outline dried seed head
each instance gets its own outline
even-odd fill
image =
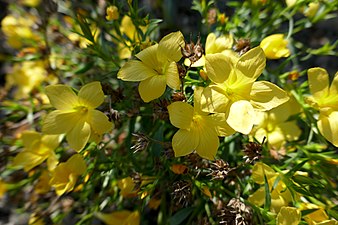
[[[185,95],[181,92],[174,92],[171,97],[173,102],[180,101],[185,101],[186,99]]]
[[[218,210],[217,215],[219,224],[230,225],[251,225],[253,224],[252,217],[252,213],[251,208],[247,206],[242,202],[238,199],[234,198],[229,201],[229,202],[225,208]]]
[[[239,39],[236,43],[234,47],[233,48],[234,51],[239,53],[240,57],[242,55],[251,49],[250,45],[251,43],[249,39]]]
[[[212,176],[212,179],[220,180],[224,180],[227,176],[230,171],[232,170],[227,162],[225,162],[221,159],[217,159],[214,163],[211,164],[210,168],[211,172],[207,175],[210,176]]]
[[[142,178],[141,174],[137,172],[133,172],[130,176],[132,179],[135,185],[134,190],[139,190],[141,186],[142,182]]]
[[[135,143],[131,148],[131,150],[134,150],[134,153],[145,150],[148,146],[150,141],[149,139],[146,135],[139,133],[134,133],[132,134],[136,139]]]
[[[188,58],[190,60],[191,64],[191,65],[197,61],[202,57],[204,51],[202,46],[200,42],[200,37],[198,37],[196,44],[194,43],[190,40],[190,43],[185,42],[185,44],[183,48],[181,46],[181,52],[184,58]]]
[[[186,69],[182,64],[176,63],[180,79],[184,79],[185,75],[186,77],[186,71],[187,73]]]
[[[192,199],[191,191],[192,187],[192,186],[191,182],[183,180],[179,180],[181,181],[177,181],[173,184],[172,189],[171,196],[172,194],[172,200],[176,208],[180,208],[188,206]]]
[[[245,163],[252,163],[255,161],[259,160],[262,156],[262,146],[264,142],[266,138],[265,136],[262,142],[262,144],[253,142],[250,142],[244,146],[244,150],[243,151],[245,155],[243,158],[245,161]]]

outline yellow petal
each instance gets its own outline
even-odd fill
[[[38,140],[39,142],[42,136],[42,134],[35,131],[24,131],[21,138],[24,146],[30,148],[28,147],[34,145]]]
[[[191,67],[203,67],[205,64],[205,55],[202,55],[202,57],[191,65]],[[189,59],[190,58],[186,58],[184,61],[184,65],[189,66],[190,66],[191,62]]]
[[[288,57],[290,54],[290,50],[287,48],[288,42],[285,38],[284,40],[284,35],[282,34],[274,34],[267,37],[262,40],[260,46],[263,50],[265,54],[268,59],[278,59],[282,57]]]
[[[66,138],[69,145],[72,148],[76,151],[78,152],[82,150],[85,146],[89,139],[91,133],[91,129],[89,124],[88,123],[81,120],[74,124],[73,125],[74,127],[66,134]]]
[[[74,107],[78,105],[78,98],[71,88],[65,85],[57,84],[55,85],[51,85],[46,87],[45,90],[52,106],[53,105],[56,109],[63,110],[70,110]]]
[[[140,223],[140,216],[138,211],[136,211],[132,212],[127,210],[123,210],[121,211],[116,211],[108,214],[102,213],[96,213],[96,216],[101,220],[108,225],[139,225]]]
[[[257,206],[260,206],[264,204],[265,200],[265,189],[264,187],[260,187],[258,190],[251,195],[249,196],[248,201],[253,204]]]
[[[229,136],[235,133],[236,131],[232,128],[229,125],[226,121],[226,119],[227,117],[225,113],[216,113],[209,116],[212,121],[213,126],[215,127],[218,133],[218,136],[224,137],[225,136]]]
[[[254,107],[256,109],[265,111],[276,107],[288,101],[290,99],[289,98],[285,91],[280,88],[274,84],[270,82],[264,81],[256,81],[258,82],[254,82],[250,95],[251,95],[251,103]]]
[[[89,110],[88,112],[87,121],[90,125],[93,130],[99,134],[102,134],[109,131],[113,128],[113,124],[110,122],[109,122],[108,118],[105,114],[100,111],[96,110]]]
[[[46,158],[47,160],[48,155],[42,155],[34,154],[33,152],[27,151],[26,152],[25,150],[21,152],[15,157],[13,162],[14,166],[21,166],[25,168],[23,169],[27,172],[29,171],[38,165],[40,165]]]
[[[141,97],[144,102],[149,102],[162,96],[165,91],[166,87],[166,76],[161,75],[157,75],[149,78],[140,82],[139,87],[139,93]]]
[[[206,55],[206,62],[205,67],[206,65],[207,74],[210,80],[215,83],[222,83],[226,80],[227,80],[229,76],[233,66],[230,61],[225,55],[221,53],[216,53],[218,54],[214,54]]]
[[[191,124],[194,112],[194,110],[192,106],[185,102],[181,102],[177,101],[179,102],[174,102],[169,105],[168,107],[169,117],[171,124],[178,128],[185,129],[189,129]]]
[[[48,154],[47,165],[49,171],[53,171],[56,167],[59,162],[58,161],[56,154],[55,155],[54,151],[51,151],[49,155]]]
[[[41,142],[47,147],[51,150],[52,150],[56,149],[59,145],[61,141],[61,139],[60,135],[43,135],[41,139]]]
[[[83,158],[80,154],[75,154],[69,158],[66,163],[67,167],[71,173],[78,174],[76,175],[81,175],[85,173],[87,168],[86,164]]]
[[[178,32],[173,32],[167,35],[161,39],[158,46],[157,57],[159,62],[164,63],[169,61],[170,62],[175,61],[173,62],[178,62],[182,57],[181,49],[185,44],[184,38],[181,32],[177,31]]]
[[[266,176],[268,180],[277,175],[277,174],[272,168],[265,164],[260,162],[259,162],[255,164],[252,170],[252,178],[255,182],[259,184],[263,184],[265,183],[264,179],[264,175]]]
[[[274,130],[269,132],[266,137],[267,137],[267,141],[269,144],[270,145],[277,149],[280,149],[284,143],[285,143],[286,139],[283,133],[278,126]],[[263,137],[260,138],[262,139],[258,139],[258,140],[262,140]]]
[[[187,130],[183,129],[181,129],[177,131],[173,137],[172,142],[173,149],[175,153],[175,157],[178,157],[187,155],[193,152],[196,148],[199,143],[199,133],[194,129]]]
[[[287,141],[293,141],[298,140],[299,136],[300,136],[301,132],[300,128],[298,127],[296,121],[290,121],[278,125],[278,126],[283,133],[286,138]]]
[[[151,68],[155,68],[159,67],[159,63],[157,58],[157,54],[158,44],[156,44],[149,47],[148,47],[137,54],[136,53],[136,57],[142,61],[147,67]]]
[[[169,87],[175,90],[176,90],[180,89],[181,81],[180,83],[179,75],[176,63],[175,62],[171,62],[168,67],[164,75],[166,76],[166,82]]]
[[[322,135],[330,142],[335,146],[338,147],[338,111],[333,111],[335,112],[331,112],[328,116],[322,113],[321,112],[317,123],[317,125]]]
[[[129,60],[129,61],[125,63],[121,69],[119,71],[117,75],[118,78],[123,80],[126,81],[142,81],[158,74],[157,73],[152,67],[149,67],[144,63],[138,60]]]
[[[318,67],[314,68],[312,68],[308,70],[308,80],[309,86],[311,93],[315,99],[317,101],[324,97],[326,97],[329,93],[328,94],[329,88],[329,77],[326,70],[322,68]]]
[[[58,110],[57,110],[50,112],[43,121],[42,132],[48,134],[61,134],[66,133],[72,129],[74,125],[75,124],[79,121],[81,117],[79,117],[77,112],[76,111],[66,112]]]
[[[233,43],[233,39],[231,35],[226,36],[224,35],[221,36],[216,38],[216,35],[213,33],[209,33],[208,37],[207,35],[205,50],[206,54],[212,54],[219,53],[227,49],[229,49],[231,48]]]
[[[266,64],[266,59],[263,51],[260,47],[256,47],[250,50],[240,57],[236,65],[236,70],[240,71],[243,75],[250,79],[251,79],[253,83],[261,74]]]
[[[204,158],[211,160],[214,160],[219,146],[219,140],[215,127],[202,126],[204,127],[200,130],[199,131],[199,143],[196,149],[197,154]],[[208,123],[205,124],[208,125]]]
[[[81,105],[86,106],[90,108],[96,108],[102,104],[104,100],[104,95],[100,82],[92,82],[87,84],[81,88],[78,94],[79,101]]]
[[[209,85],[208,87],[204,88],[204,89],[201,96],[201,107],[203,111],[206,111],[212,113],[216,112],[221,113],[225,112],[228,110],[229,100],[224,93],[222,86],[216,85]]]
[[[239,132],[244,134],[248,134],[251,132],[254,122],[254,110],[252,106],[249,101],[243,100],[242,100],[234,102],[230,107],[230,110],[228,115],[227,122],[228,123],[230,127]]]
[[[335,96],[337,96],[338,94],[338,72],[337,72],[334,77],[331,84],[329,91],[330,95]]]

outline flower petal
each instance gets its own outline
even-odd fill
[[[175,62],[171,62],[168,67],[164,75],[166,76],[166,82],[169,87],[175,90],[181,89],[180,88],[181,83],[180,80],[179,75],[176,63]]]
[[[35,145],[36,142],[39,142],[42,136],[42,134],[35,131],[25,131],[22,133],[22,137],[21,137],[23,144],[26,148],[30,149],[30,145],[31,146]]]
[[[260,162],[257,162],[254,166],[252,170],[252,177],[253,181],[259,184],[264,184],[265,182],[264,177],[265,175],[268,181],[270,179],[277,175],[277,174],[272,168],[265,164]]]
[[[260,206],[264,204],[265,200],[265,189],[264,187],[260,187],[258,190],[251,195],[249,196],[248,201],[253,204],[257,206]]]
[[[239,132],[245,134],[249,134],[251,131],[254,124],[254,110],[252,106],[248,101],[244,100],[240,100],[233,103],[230,107],[229,114],[227,119],[227,123],[228,123],[230,127]]]
[[[63,110],[68,110],[73,109],[73,107],[78,105],[78,98],[72,89],[65,85],[57,84],[55,85],[51,85],[46,87],[45,90],[52,106],[53,105],[56,109]]]
[[[175,157],[178,157],[187,155],[193,152],[196,148],[199,143],[199,133],[194,129],[187,130],[183,129],[179,129],[175,134],[172,139],[172,143],[173,149],[175,153]]]
[[[196,149],[197,154],[204,158],[211,160],[214,160],[219,146],[219,140],[215,127],[213,127],[203,126],[203,130],[199,130],[199,143]],[[207,121],[205,121],[207,126],[208,125]]]
[[[100,82],[95,81],[97,82],[92,82],[87,84],[81,88],[78,94],[79,102],[81,105],[86,106],[90,108],[96,108],[102,104],[104,100],[104,95]]]
[[[251,103],[254,107],[256,109],[265,111],[276,107],[288,101],[290,99],[289,98],[286,92],[274,84],[270,82],[264,81],[258,81],[253,84],[250,95],[251,95]]]
[[[41,139],[42,144],[47,147],[51,150],[52,150],[56,149],[59,145],[61,141],[61,136],[59,135],[43,135]]]
[[[224,91],[221,86],[217,85],[209,85],[208,87],[204,88],[204,89],[201,96],[201,107],[203,111],[206,111],[211,113],[216,112],[223,113],[221,112],[226,112],[228,108],[229,100],[224,93]]]
[[[72,111],[66,112],[58,110],[57,110],[50,112],[46,117],[43,122],[42,128],[42,132],[46,134],[61,134],[66,133],[72,129],[72,128],[80,119],[77,112],[76,111]]]
[[[80,154],[75,154],[69,158],[66,163],[67,167],[71,173],[73,173],[77,175],[81,175],[85,173],[87,169],[87,166],[83,158]]]
[[[91,130],[90,125],[82,120],[79,120],[75,125],[73,124],[74,127],[66,134],[66,138],[70,147],[74,149],[74,150],[78,152],[82,150],[85,146],[89,139],[91,132]]]
[[[103,133],[107,132],[113,128],[113,124],[110,122],[109,122],[108,118],[105,114],[100,111],[96,110],[89,110],[88,113],[87,117],[87,121],[90,125],[93,130],[99,134],[103,134]]]
[[[129,60],[129,61],[125,63],[121,69],[119,71],[117,75],[118,78],[125,81],[142,81],[149,78],[150,77],[157,75],[157,72],[151,67],[149,67],[144,63],[138,60]]]
[[[182,58],[181,48],[185,45],[183,34],[179,31],[175,32],[173,32],[167,35],[161,39],[158,46],[157,57],[159,62],[164,63],[169,61],[170,62],[174,61],[177,62]]]
[[[38,165],[40,165],[46,158],[47,160],[48,155],[42,155],[34,154],[34,152],[31,152],[25,150],[16,155],[16,156],[13,161],[14,166],[21,166],[25,168],[23,169],[27,172],[29,171]]]
[[[228,57],[221,53],[215,53],[217,54],[212,54],[206,55],[206,63],[205,63],[207,74],[210,80],[215,83],[222,83],[226,80],[227,80],[229,76],[233,66],[230,61]]]
[[[337,72],[334,77],[333,79],[329,90],[330,90],[330,95],[337,96],[338,96],[338,72]]]
[[[338,111],[333,111],[335,112],[332,112],[328,115],[323,114],[325,113],[320,113],[319,119],[318,120],[317,125],[322,135],[330,142],[335,146],[338,147]]]
[[[247,52],[239,58],[235,68],[248,78],[249,78],[254,82],[261,74],[266,64],[266,60],[265,55],[263,51],[260,47],[255,47]]]
[[[311,94],[312,94],[316,101],[317,101],[328,95],[329,89],[329,77],[327,72],[325,69],[318,67],[314,68],[312,68],[308,70],[308,81]]]
[[[148,47],[137,54],[136,53],[136,57],[142,61],[148,68],[154,68],[158,67],[159,63],[158,64],[157,54],[158,44],[156,44],[149,47]]]
[[[225,137],[225,136],[229,136],[235,133],[236,131],[232,128],[229,125],[226,121],[226,114],[224,113],[216,113],[209,116],[211,121],[210,120],[210,124],[214,124],[212,125],[216,128],[218,135],[218,136]]]
[[[157,75],[149,78],[140,82],[139,87],[139,93],[141,97],[144,102],[149,102],[162,96],[165,91],[166,87],[166,76],[161,75]]]
[[[178,128],[185,129],[189,129],[191,124],[194,112],[194,110],[192,106],[185,102],[176,101],[178,102],[176,102],[171,103],[168,107],[169,117],[171,124]]]

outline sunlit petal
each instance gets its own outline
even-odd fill
[[[125,63],[121,69],[119,71],[117,75],[118,78],[123,80],[126,81],[142,81],[149,78],[150,77],[157,75],[157,72],[151,67],[149,67],[144,63],[138,60],[129,60],[129,61]]]
[[[266,64],[266,60],[265,55],[263,51],[260,47],[256,47],[248,51],[248,52],[241,56],[236,65],[236,70],[238,70],[245,76],[251,79],[253,83],[261,74]]]
[[[154,68],[159,64],[157,58],[157,54],[158,44],[155,44],[155,45],[148,47],[137,54],[136,53],[136,57],[142,61],[146,66],[150,68]]]
[[[214,160],[219,146],[219,139],[215,128],[213,127],[204,126],[203,130],[199,130],[199,138],[200,136],[198,147],[197,145],[196,150],[197,154],[204,158],[211,160]]]
[[[233,66],[228,58],[224,54],[220,53],[218,53],[214,54],[206,55],[206,60],[205,67],[206,65],[207,74],[210,80],[215,83],[222,83],[226,80],[227,80],[229,76]]]
[[[84,148],[89,139],[91,132],[90,125],[82,120],[81,120],[76,123],[77,124],[72,123],[72,124],[74,127],[66,134],[66,138],[68,142],[70,147],[79,152],[80,151]]]
[[[159,62],[164,63],[169,61],[170,62],[174,61],[177,62],[182,58],[181,47],[183,47],[185,44],[184,38],[181,32],[177,31],[178,32],[173,32],[163,37],[159,43],[157,53],[157,57]]]
[[[277,175],[277,174],[272,168],[265,164],[260,162],[257,162],[254,166],[252,170],[252,177],[253,181],[254,181],[259,184],[263,184],[265,183],[264,178],[265,175],[268,180]]]
[[[86,171],[87,167],[85,162],[83,158],[80,154],[74,154],[74,155],[70,157],[67,161],[67,166],[70,171],[75,174],[80,175],[84,174]]]
[[[254,107],[256,109],[266,111],[278,106],[288,101],[290,99],[289,98],[286,92],[274,84],[270,82],[264,81],[257,81],[259,82],[254,82],[254,83],[251,90],[251,103]]]
[[[218,133],[218,136],[224,137],[225,136],[229,136],[235,133],[236,131],[232,128],[229,125],[226,121],[227,116],[226,115],[225,113],[217,113],[210,115],[207,123],[210,124],[215,127]]]
[[[80,104],[84,106],[86,106],[90,108],[96,108],[103,103],[104,99],[104,95],[100,82],[92,82],[88,84],[87,84],[81,88],[78,94]]]
[[[166,76],[161,75],[157,75],[149,78],[140,82],[139,87],[139,92],[141,97],[144,102],[149,102],[162,96],[165,91],[166,87]]]
[[[42,136],[42,134],[35,131],[24,131],[21,138],[23,142],[23,145],[26,147],[33,145],[34,145],[34,142],[39,142]]]
[[[330,142],[335,146],[338,147],[338,111],[335,111],[327,115],[321,113],[318,120],[317,124],[320,131],[323,136]]]
[[[100,111],[96,110],[89,110],[88,113],[87,121],[90,125],[92,129],[96,132],[100,134],[102,134],[109,131],[113,128],[113,124],[110,122],[109,122],[108,118],[105,114]]]
[[[328,74],[326,70],[322,68],[316,67],[317,68],[312,68],[308,70],[308,81],[310,90],[313,96],[317,101],[324,97],[326,97],[329,93],[329,78]]]
[[[66,133],[72,129],[75,123],[76,124],[81,118],[76,111],[69,111],[71,112],[56,110],[51,112],[45,117],[45,118],[43,122],[42,131],[43,133],[50,134],[61,134]]]
[[[203,111],[212,112],[210,113],[216,112],[223,113],[221,112],[226,112],[228,108],[229,100],[224,93],[224,91],[221,86],[215,85],[209,85],[208,87],[204,88],[204,89],[201,96],[201,107]]]
[[[179,75],[176,63],[175,62],[171,62],[168,67],[164,75],[166,76],[166,81],[168,86],[173,89],[176,90],[180,89],[181,81],[180,83]]]
[[[199,143],[199,139],[198,132],[196,132],[194,128],[188,131],[189,130],[181,129],[177,131],[173,137],[172,142],[173,149],[175,153],[175,157],[178,157],[187,155],[193,152],[196,148]]]
[[[243,100],[242,100],[234,102],[230,107],[230,110],[228,115],[227,122],[228,123],[230,127],[239,132],[245,134],[249,134],[251,131],[254,124],[254,114],[255,116],[254,110],[250,102]]]
[[[185,129],[186,129],[190,128],[190,124],[191,124],[194,112],[194,110],[192,106],[185,102],[183,102],[177,101],[179,102],[174,102],[169,105],[168,107],[169,117],[171,124],[178,128]]]
[[[78,98],[72,89],[66,85],[56,84],[57,85],[52,85],[48,86],[45,88],[46,94],[48,97],[50,101],[51,105],[53,105],[56,109],[63,110],[69,110],[78,105]]]
[[[334,77],[331,84],[330,89],[330,95],[337,96],[338,94],[338,72],[337,72]]]
[[[23,169],[27,172],[29,171],[38,165],[40,165],[43,161],[47,159],[48,155],[40,155],[33,153],[35,152],[25,151],[25,150],[16,155],[16,156],[13,161],[13,165],[16,166],[21,166],[25,168]]]
[[[264,204],[265,200],[265,189],[264,187],[260,187],[258,190],[251,195],[249,196],[248,201],[253,204],[257,206],[260,206]]]

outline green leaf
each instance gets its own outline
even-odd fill
[[[170,225],[178,225],[182,224],[183,221],[193,212],[194,208],[195,207],[191,207],[187,208],[184,208],[179,211],[173,215],[170,219]]]

